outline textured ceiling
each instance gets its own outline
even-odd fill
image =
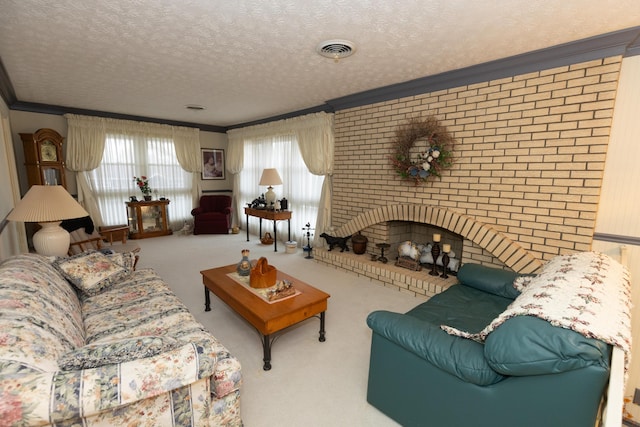
[[[222,126],[244,123],[321,105],[327,100],[543,48],[640,25],[640,2],[636,0],[342,0],[324,1],[298,0],[56,0],[0,0],[0,56],[19,101]],[[346,39],[356,44],[356,54],[337,63],[314,52],[320,42],[331,39]],[[205,111],[186,110],[186,103],[207,106]]]

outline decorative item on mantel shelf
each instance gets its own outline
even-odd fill
[[[145,202],[146,201],[151,201],[151,195],[152,191],[149,185],[148,179],[146,176],[136,177],[134,175],[134,181],[143,194]]]
[[[432,114],[424,119],[412,118],[405,124],[396,129],[396,135],[394,141],[394,153],[391,158],[391,162],[397,174],[403,179],[413,181],[416,186],[421,182],[425,182],[431,177],[440,177],[442,169],[451,167],[452,147],[455,141],[451,134],[447,130]],[[426,142],[426,148],[414,148],[417,142]]]

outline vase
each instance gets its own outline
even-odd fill
[[[242,255],[242,259],[241,260],[237,265],[236,269],[237,273],[241,276],[248,276],[250,275],[251,267],[251,263],[249,259],[250,250],[245,249],[241,251]]]
[[[368,242],[368,238],[360,233],[360,230],[358,233],[352,236],[352,244],[353,250],[355,254],[364,254],[366,251],[367,244]]]
[[[152,200],[152,196],[150,195],[144,195],[144,200],[146,201],[150,201]]]

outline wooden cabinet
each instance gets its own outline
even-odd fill
[[[167,208],[170,202],[169,200],[158,200],[153,201],[126,202],[128,222],[131,239],[138,239],[168,235],[173,234],[169,227]]]
[[[66,188],[65,168],[62,153],[62,146],[64,138],[54,130],[45,128],[39,130],[34,133],[19,133],[22,140],[29,187],[33,185],[61,185]]]

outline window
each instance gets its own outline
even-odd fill
[[[189,219],[192,203],[192,193],[191,189],[192,175],[182,169],[177,160],[173,140],[167,138],[107,133],[102,162],[98,168],[91,171],[91,179],[95,194],[105,225],[123,224],[128,222],[124,202],[135,196],[141,200],[143,195],[134,183],[134,176],[147,176],[155,197],[165,197],[169,199],[168,215],[173,228],[180,228],[185,220]]]
[[[264,168],[276,168],[283,181],[283,185],[273,187],[278,201],[284,197],[289,201],[289,209],[293,211],[291,222],[291,239],[301,243],[303,235],[302,229],[308,221],[315,226],[324,177],[311,174],[308,170],[300,154],[296,138],[291,135],[268,137],[245,140],[244,151],[244,167],[240,175],[240,206],[245,206],[260,195],[266,192],[267,188],[258,184]],[[278,221],[278,236],[286,240],[287,226],[286,221]],[[252,234],[258,235],[258,221],[249,221],[249,229]],[[263,234],[271,229],[270,225],[265,227],[263,223]],[[242,222],[247,220],[241,211],[239,216]]]

